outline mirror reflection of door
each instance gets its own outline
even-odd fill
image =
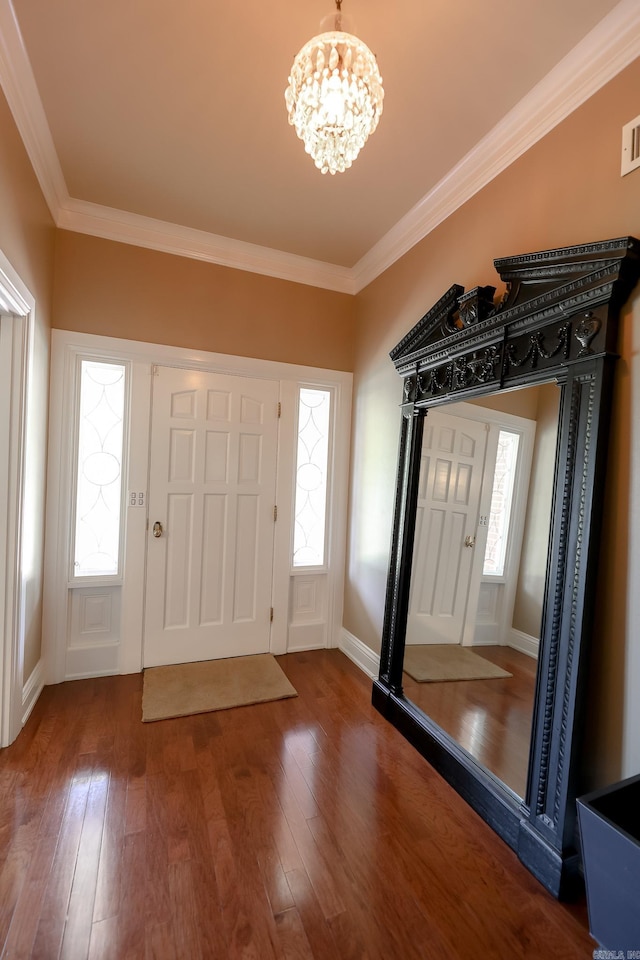
[[[406,696],[460,743],[469,753],[519,795],[525,795],[536,670],[546,570],[558,424],[559,390],[555,383],[542,385],[430,411],[425,422],[403,684]],[[436,664],[432,679],[416,679],[406,671],[422,653]],[[502,673],[487,677],[483,665]]]
[[[461,642],[465,623],[484,467],[487,430],[483,423],[434,410],[427,418],[424,427],[418,496],[411,595],[406,637],[406,644],[456,644]]]

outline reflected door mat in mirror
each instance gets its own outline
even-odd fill
[[[513,675],[468,649],[455,644],[437,645],[428,644],[417,645],[412,644],[405,647],[403,670],[418,682],[456,681],[501,678],[507,678]]]
[[[234,658],[155,667],[145,669],[143,681],[142,720],[146,722],[172,718],[248,705],[297,696],[297,692],[291,684],[272,654],[261,654]]]

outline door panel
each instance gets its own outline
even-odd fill
[[[278,382],[160,367],[156,368],[152,412],[144,660],[145,666],[261,653],[269,650],[277,438],[277,406],[279,390]],[[162,536],[152,536],[155,521],[162,523]]]
[[[407,643],[460,643],[462,638],[474,547],[465,547],[465,537],[475,537],[477,524],[486,442],[486,428],[484,424],[432,411],[425,424],[419,485],[412,581],[407,629]]]

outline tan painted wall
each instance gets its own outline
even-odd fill
[[[34,352],[31,387],[28,403],[29,414],[26,443],[27,475],[25,487],[25,541],[24,545],[25,619],[24,680],[29,677],[39,660],[41,651],[42,582],[47,410],[50,308],[53,272],[54,227],[4,96],[0,90],[0,249],[36,300]]]
[[[372,649],[379,650],[393,508],[401,386],[387,353],[454,281],[470,287],[497,282],[492,258],[630,234],[640,237],[640,171],[620,178],[621,126],[639,113],[640,61],[635,62],[358,295],[358,336],[355,367],[350,526],[344,626]],[[633,552],[640,537],[640,503],[631,515],[631,459],[640,466],[640,382],[631,377],[633,343],[640,341],[640,292],[637,288],[622,317],[606,513],[594,656],[594,684],[589,716],[588,761],[592,782],[601,783],[640,769],[640,706],[627,687],[629,662],[640,668],[640,604],[628,611],[634,588],[629,577],[629,564],[640,575],[640,560]],[[635,363],[634,374],[640,379],[640,363]]]
[[[538,408],[538,387],[530,387],[529,388],[503,392],[494,395],[468,401],[473,404],[497,411],[504,412],[532,420],[536,420]]]
[[[60,230],[57,237],[53,325],[57,328],[222,353],[342,370],[352,370],[355,320],[354,297],[141,248]]]

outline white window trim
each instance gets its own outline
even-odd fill
[[[79,354],[131,364],[131,409],[136,411],[136,421],[146,423],[146,430],[132,423],[129,446],[130,454],[124,489],[147,490],[147,456],[149,435],[150,383],[143,380],[155,364],[280,381],[282,411],[279,434],[294,437],[298,388],[300,384],[333,390],[335,400],[332,474],[333,504],[329,521],[327,566],[330,582],[328,601],[328,646],[337,646],[341,632],[345,567],[352,373],[107,337],[54,329],[52,336],[50,421],[45,572],[44,631],[48,682],[59,682],[66,678],[67,623],[68,619],[69,493],[73,468],[70,418],[59,415],[70,408],[70,372]],[[103,671],[127,673],[141,670],[144,598],[141,584],[126,571],[144,571],[146,559],[146,510],[128,510],[125,531],[121,634],[139,637],[139,642],[121,648],[117,670]],[[292,517],[280,510],[275,530],[273,600],[275,614],[271,634],[271,651],[277,655],[287,651],[288,607],[291,578]],[[293,457],[277,471],[276,502],[293,504]]]

